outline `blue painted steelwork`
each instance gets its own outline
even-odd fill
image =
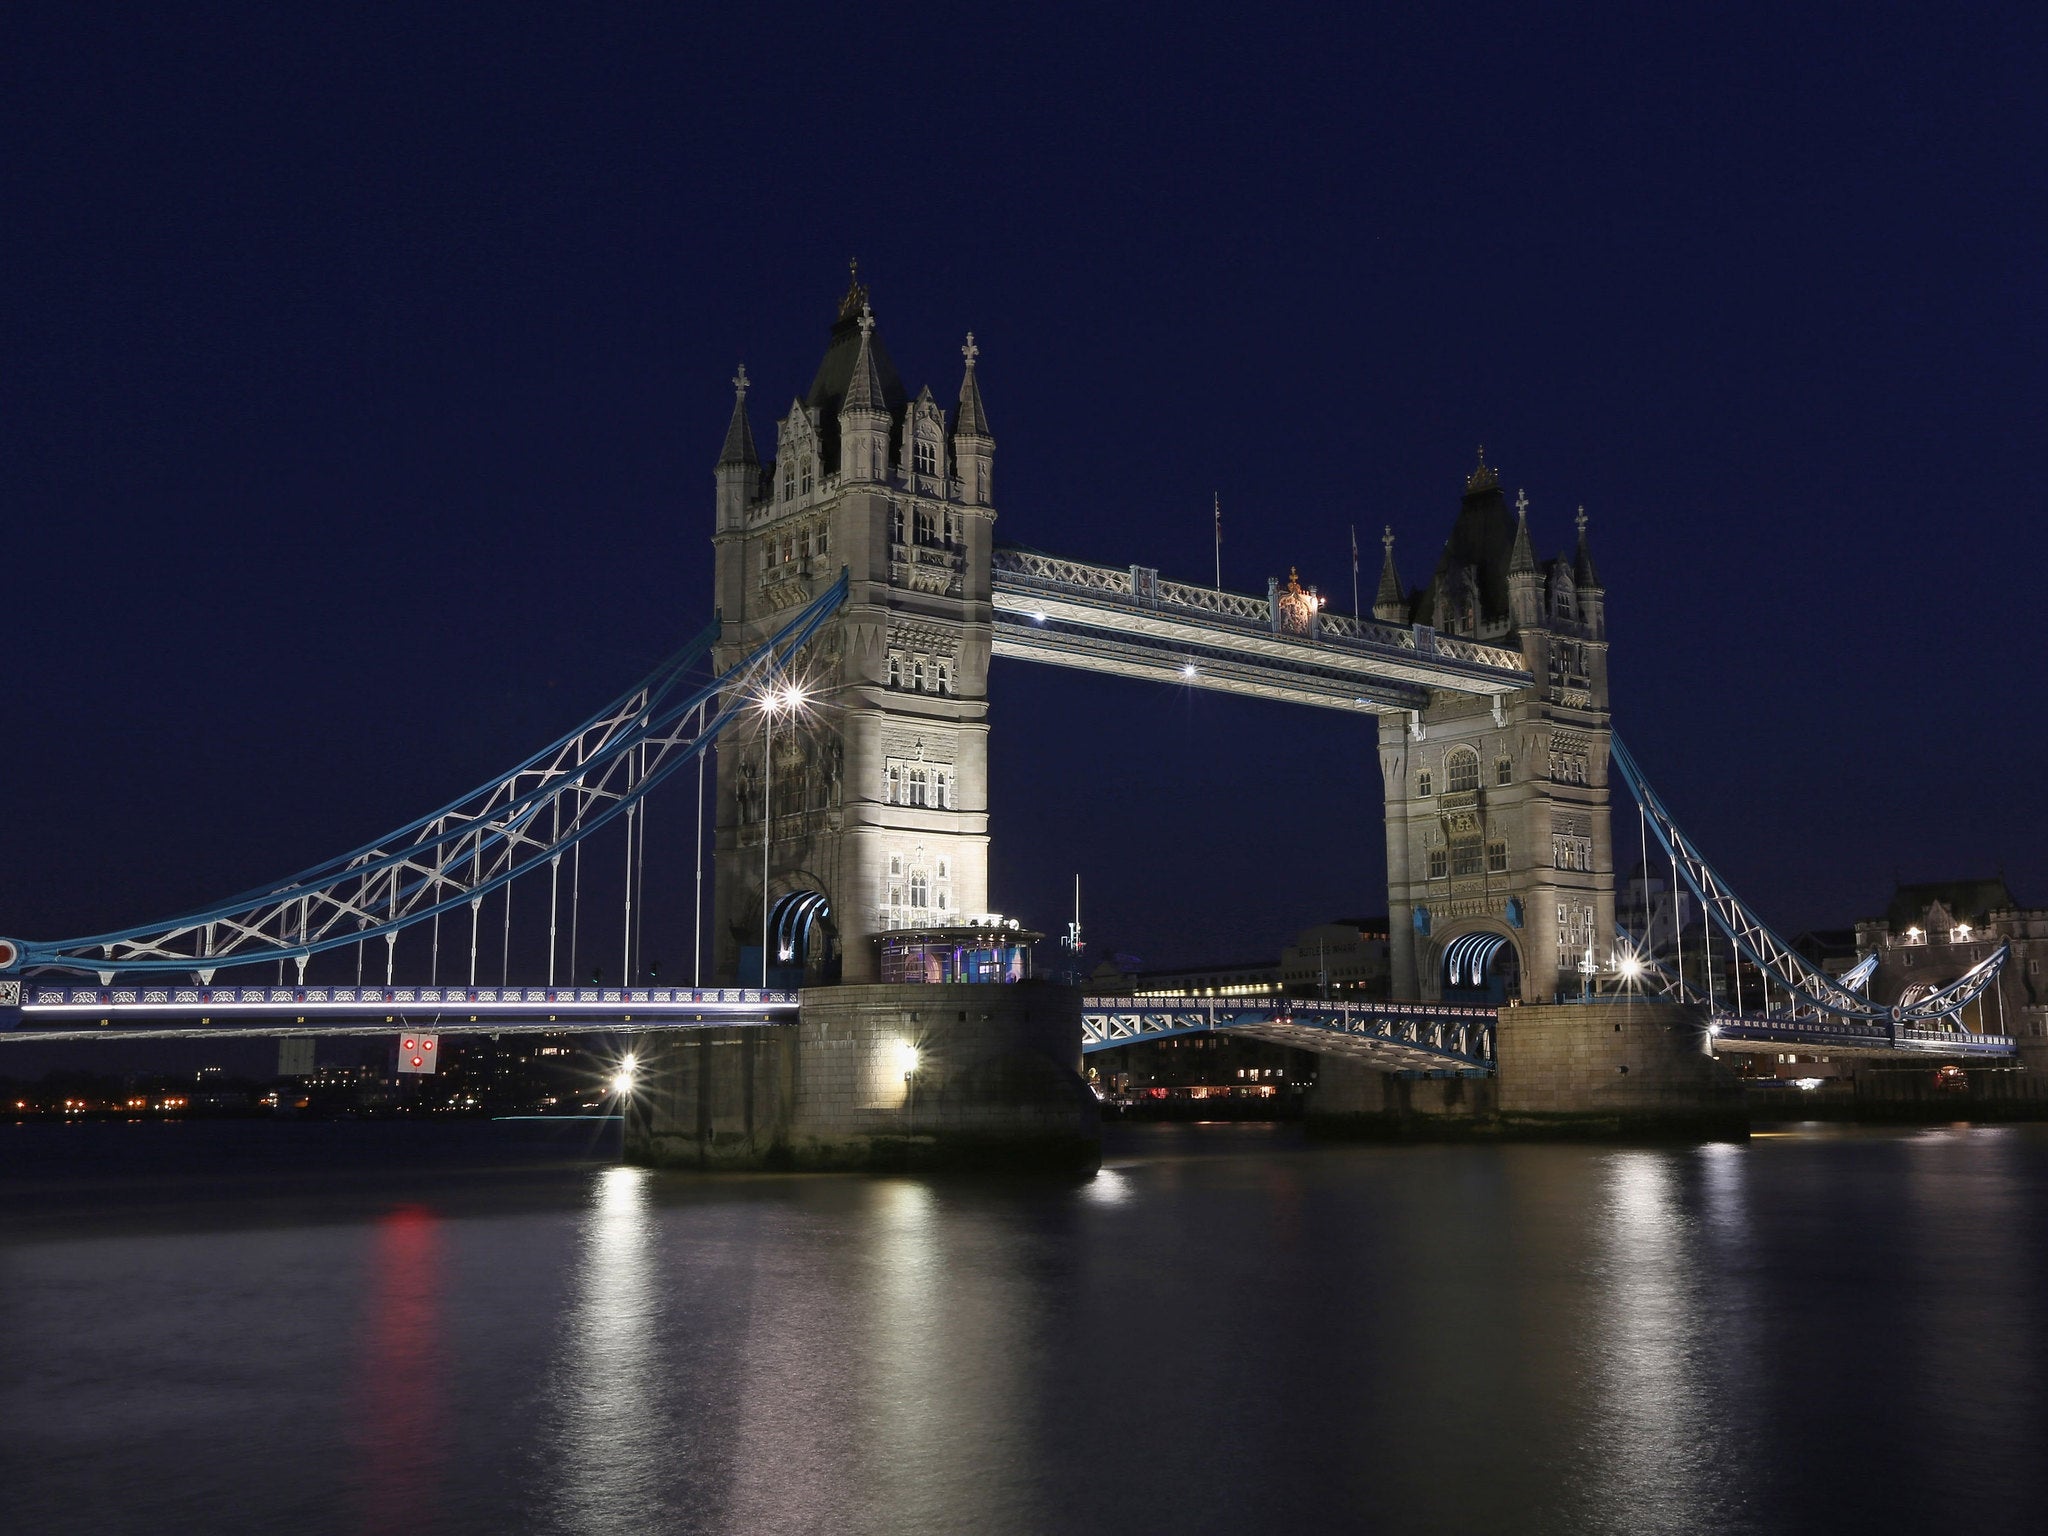
[[[1323,1052],[1364,1058],[1385,1069],[1491,1071],[1494,1057],[1495,1009],[1424,1004],[1358,1004],[1282,998],[1213,998],[1183,997],[1083,999],[1083,1053],[1087,1054],[1145,1041],[1227,1032]]]
[[[1995,981],[2011,952],[2006,944],[1951,983],[1910,1004],[1879,1005],[1809,963],[1746,906],[1680,830],[1617,735],[1610,736],[1612,762],[1643,812],[1646,822],[1692,892],[1737,950],[1789,996],[1795,1009],[1809,1010],[1819,1018],[1882,1024],[1890,1041],[1910,1040],[1915,1031],[1931,1031],[1945,1019],[1961,1034],[1961,1010],[1982,996]],[[1971,1036],[1976,1039],[2008,1039],[1995,1036]]]
[[[15,967],[98,972],[105,981],[123,973],[185,972],[205,983],[219,967],[307,957],[381,936],[389,943],[404,928],[475,903],[505,883],[559,861],[561,854],[626,812],[648,791],[701,754],[749,701],[749,688],[809,640],[845,599],[845,572],[747,659],[709,682],[691,682],[719,633],[715,623],[603,711],[502,777],[371,844],[305,870],[285,881],[176,919],[72,940],[19,943]]]

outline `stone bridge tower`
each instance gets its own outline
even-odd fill
[[[1575,554],[1539,563],[1533,554],[1525,496],[1511,513],[1483,452],[1429,586],[1405,594],[1394,566],[1391,533],[1375,607],[1376,618],[1519,649],[1535,685],[1492,706],[1485,700],[1438,693],[1417,716],[1382,716],[1379,736],[1387,836],[1393,996],[1488,1002],[1516,996],[1531,1003],[1578,995],[1586,951],[1605,966],[1614,936],[1614,874],[1608,787],[1609,716],[1604,591],[1590,556],[1582,508]]]
[[[846,570],[851,585],[844,605],[792,668],[808,699],[799,719],[777,718],[772,746],[773,796],[765,794],[763,716],[751,708],[720,739],[717,761],[713,966],[720,981],[757,980],[764,898],[771,917],[770,983],[875,980],[875,934],[886,929],[942,925],[987,911],[987,675],[991,646],[992,434],[982,405],[971,333],[956,407],[950,418],[927,387],[911,398],[893,366],[856,272],[807,393],[793,400],[777,425],[774,457],[760,459],[749,423],[745,369],[716,473],[716,602],[722,625],[718,665],[735,665]],[[768,890],[762,891],[763,802],[768,808]]]

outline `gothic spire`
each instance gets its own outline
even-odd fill
[[[742,363],[732,381],[736,392],[735,405],[718,463],[720,467],[731,466],[758,466],[759,462],[746,408],[746,396],[750,382]]]
[[[961,351],[965,361],[965,371],[961,387],[954,428],[954,435],[993,438],[984,410],[976,372],[976,361],[980,351],[970,330]]]
[[[1576,521],[1578,536],[1574,573],[1574,580],[1577,588],[1600,587],[1601,583],[1591,556],[1586,531],[1589,519],[1582,505],[1578,510]]]
[[[1374,605],[1376,613],[1383,608],[1397,608],[1403,605],[1405,600],[1394,559],[1393,550],[1395,539],[1389,524],[1383,534],[1384,558]]]
[[[1521,573],[1534,574],[1537,569],[1527,522],[1528,505],[1526,492],[1518,491],[1516,504],[1518,515],[1517,527],[1508,569],[1510,575]]]
[[[884,384],[873,353],[872,337],[875,323],[871,309],[863,296],[857,319],[860,335],[857,354],[841,408],[842,413],[859,410],[886,415],[888,408]]]

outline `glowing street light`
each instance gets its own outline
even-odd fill
[[[611,1083],[613,1091],[622,1098],[629,1096],[634,1089],[637,1072],[637,1061],[635,1055],[629,1052],[621,1060]]]

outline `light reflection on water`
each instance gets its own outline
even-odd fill
[[[0,1444],[9,1529],[58,1531],[1070,1532],[1303,1530],[1717,1532],[2033,1530],[2048,1484],[2036,1447],[2048,1441],[2048,1136],[2039,1131],[1809,1135],[1703,1148],[1480,1147],[1305,1149],[1264,1127],[1126,1133],[1095,1180],[938,1182],[803,1177],[703,1178],[570,1166],[541,1179],[407,1180],[404,1206],[326,1184],[294,1195],[164,1183],[148,1214],[97,1207],[89,1186],[0,1239]]]

